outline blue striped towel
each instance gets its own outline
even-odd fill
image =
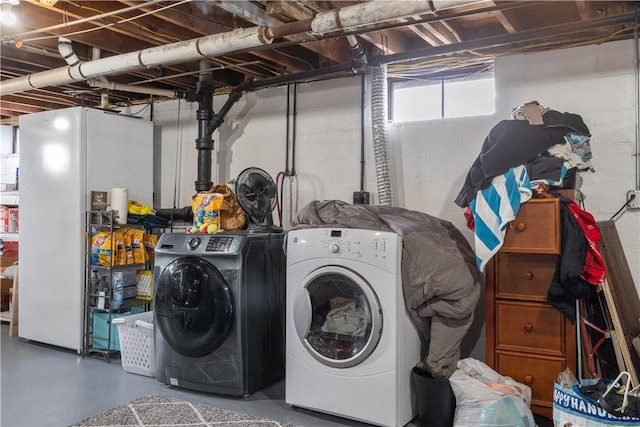
[[[471,201],[470,206],[475,222],[475,245],[476,261],[480,271],[484,271],[487,263],[503,244],[506,227],[516,216],[521,204],[530,199],[532,194],[530,181],[525,166],[521,165],[510,169],[502,175],[494,177],[490,185],[477,193],[476,197]]]

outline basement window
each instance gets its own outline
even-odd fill
[[[454,79],[444,79],[424,81],[398,81],[390,82],[390,120],[394,122],[404,122],[473,116],[490,115],[495,112],[495,88],[493,76],[484,75],[476,78]]]

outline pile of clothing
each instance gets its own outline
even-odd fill
[[[597,285],[605,279],[605,264],[598,250],[600,234],[597,224],[592,215],[579,207],[575,202],[553,193],[553,189],[564,188],[574,188],[576,171],[595,171],[591,163],[590,131],[581,116],[573,113],[561,112],[544,107],[535,100],[513,109],[511,120],[503,120],[493,127],[486,138],[479,154],[468,172],[464,184],[454,202],[464,209],[468,227],[474,231],[476,260],[479,270],[483,272],[488,262],[502,246],[507,225],[517,216],[520,205],[534,196],[541,197],[560,197],[561,205],[562,252],[547,296],[550,303],[571,320],[575,319],[575,300],[588,297]]]
[[[502,245],[507,225],[515,218],[521,204],[532,198],[532,192],[544,188],[574,188],[576,171],[595,171],[591,164],[590,131],[580,115],[567,112],[561,112],[544,107],[535,100],[521,105],[513,110],[511,119],[501,121],[492,128],[485,139],[479,155],[471,166],[461,190],[455,200],[456,205],[466,209],[468,226],[475,231],[475,249],[478,266],[483,272],[487,263]]]

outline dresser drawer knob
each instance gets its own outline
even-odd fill
[[[531,333],[534,329],[534,325],[532,323],[529,323],[525,324],[524,328],[526,332]]]
[[[528,271],[526,272],[525,272],[524,276],[526,280],[531,280],[535,277],[534,276],[533,272],[529,271]]]
[[[534,380],[534,377],[531,375],[526,375],[524,378],[525,383],[528,385],[529,385],[533,384]]]
[[[526,223],[522,222],[517,222],[515,226],[515,229],[520,232],[524,231],[526,228]]]

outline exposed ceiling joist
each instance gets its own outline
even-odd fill
[[[18,27],[1,27],[0,76],[2,82],[68,66],[57,50],[58,37],[63,34],[71,40],[74,52],[84,61],[113,57],[217,34],[226,34],[234,29],[266,26],[281,29],[271,44],[206,57],[211,64],[216,90],[224,92],[250,78],[258,82],[280,82],[296,77],[331,78],[353,72],[354,55],[345,36],[353,33],[372,64],[388,61],[401,70],[402,64],[419,61],[425,74],[431,69],[441,71],[444,60],[452,70],[469,61],[467,49],[477,49],[487,58],[496,55],[561,48],[577,43],[584,44],[632,38],[637,1],[501,1],[486,0],[453,2],[433,1],[434,5],[447,5],[442,9],[376,21],[368,25],[313,34],[307,29],[311,19],[328,11],[336,12],[369,4],[367,0],[331,1],[223,1],[113,0],[73,2],[32,0],[22,0],[14,9],[20,21]],[[20,114],[100,101],[101,94],[107,92],[114,103],[149,103],[150,96],[91,87],[83,80],[0,96],[0,123],[16,123]],[[124,87],[153,85],[161,89],[195,91],[199,67],[198,60],[154,65],[109,75],[107,79]],[[389,5],[406,5],[406,1],[389,1]],[[606,22],[601,19],[620,17]]]

